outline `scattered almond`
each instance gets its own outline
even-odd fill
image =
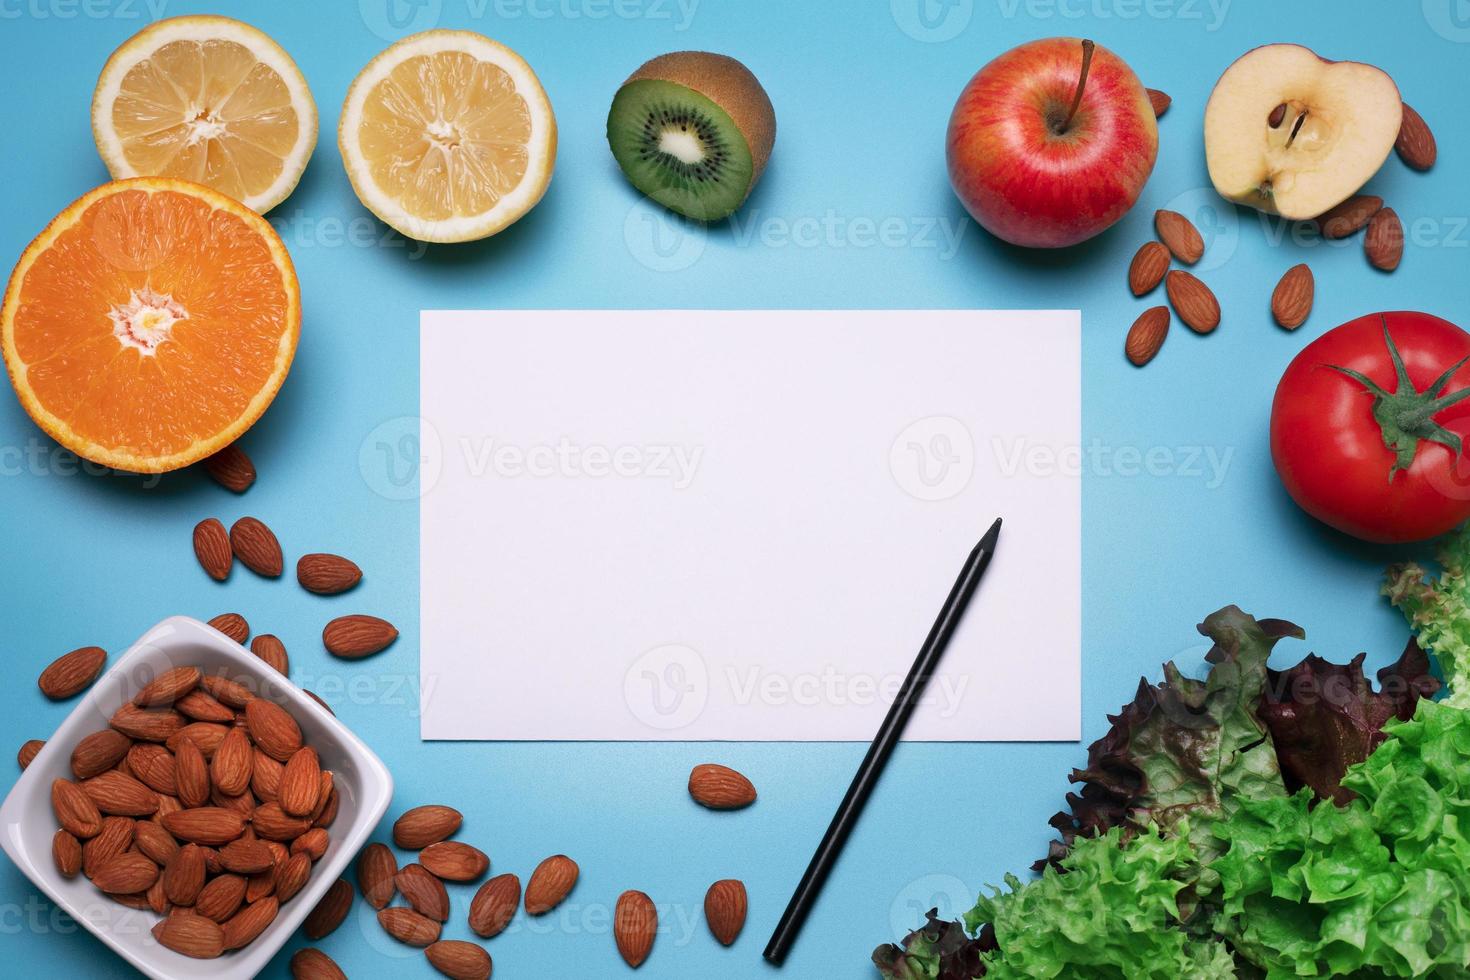
[[[419,864],[408,864],[401,869],[395,877],[395,885],[398,891],[415,911],[428,918],[441,922],[448,921],[449,899],[444,884]]]
[[[1204,250],[1203,239],[1195,225],[1187,218],[1178,212],[1160,209],[1155,213],[1155,228],[1160,239],[1176,259],[1186,264],[1193,265],[1202,257]]]
[[[1162,243],[1151,241],[1143,244],[1136,253],[1130,265],[1128,276],[1130,290],[1136,296],[1142,296],[1156,288],[1168,270],[1170,262],[1170,252]]]
[[[702,764],[694,767],[689,777],[688,788],[690,794],[697,803],[710,809],[723,810],[741,809],[754,803],[757,797],[756,789],[745,776],[733,769],[718,764]]]
[[[246,453],[235,444],[231,444],[203,461],[203,466],[210,477],[222,486],[236,493],[243,493],[252,485],[256,478],[256,471],[253,463]]]
[[[224,934],[219,924],[204,916],[192,914],[165,917],[156,933],[157,941],[167,948],[186,956],[201,959],[211,959],[219,957],[224,950]]]
[[[455,833],[462,824],[463,818],[459,811],[447,806],[437,805],[423,805],[408,810],[395,821],[393,828],[394,843],[405,850],[419,850],[446,839]]]
[[[101,672],[106,662],[106,653],[101,647],[89,646],[76,649],[58,658],[44,669],[37,680],[38,686],[45,696],[53,700],[63,700],[74,696],[89,687]]]
[[[243,645],[249,636],[249,626],[245,619],[239,613],[224,613],[209,620],[207,624],[236,642]]]
[[[1287,330],[1294,330],[1306,320],[1312,307],[1314,292],[1314,278],[1309,266],[1303,263],[1292,267],[1283,276],[1272,293],[1271,304],[1272,314],[1278,324]]]
[[[746,889],[740,880],[728,879],[715,882],[709,889],[705,898],[704,907],[707,921],[713,935],[722,945],[729,946],[734,943],[742,929],[747,915],[748,901]]]
[[[68,878],[73,878],[81,871],[83,860],[83,848],[76,836],[64,829],[58,829],[53,836],[52,849],[53,859],[59,873]]]
[[[519,878],[513,874],[502,874],[485,882],[476,893],[471,903],[469,915],[469,927],[481,937],[490,938],[500,933],[512,919],[520,901],[521,887]]]
[[[1405,164],[1416,170],[1423,171],[1430,169],[1437,160],[1437,145],[1431,130],[1420,114],[1404,102],[1401,126],[1395,145],[1396,151]]]
[[[395,856],[385,844],[371,843],[363,850],[357,859],[357,875],[359,887],[365,899],[373,908],[381,910],[391,901],[396,891],[394,879],[398,871]]]
[[[323,630],[323,643],[328,652],[345,659],[356,659],[377,653],[393,643],[398,635],[397,629],[386,620],[366,615],[350,615],[332,619]]]
[[[657,931],[657,911],[651,899],[644,892],[630,890],[623,893],[617,901],[614,916],[614,937],[619,952],[626,963],[636,969],[647,959],[655,939]]]
[[[272,634],[262,634],[257,636],[251,641],[250,649],[256,656],[279,673],[285,675],[289,673],[289,659],[284,643]]]
[[[72,753],[70,763],[73,774],[79,779],[88,779],[113,768],[127,755],[134,743],[129,737],[115,729],[110,728],[87,735],[78,742]]]
[[[1159,90],[1148,88],[1146,91],[1150,102],[1156,117],[1160,117],[1165,113],[1172,103],[1171,97]]]
[[[1186,326],[1201,334],[1208,334],[1218,327],[1220,320],[1220,309],[1218,301],[1209,287],[1190,273],[1180,270],[1173,270],[1166,277],[1166,292],[1175,312]]]
[[[45,744],[45,740],[31,739],[23,743],[17,754],[17,761],[21,770],[25,770],[39,753]]]
[[[351,908],[353,893],[351,885],[344,879],[338,879],[330,887],[303,923],[303,932],[312,941],[319,940],[334,931],[345,919]]]
[[[454,841],[445,841],[432,844],[419,853],[419,863],[427,870],[440,879],[457,882],[466,882],[476,880],[487,871],[490,863],[489,858],[480,850],[468,844]]]
[[[407,945],[425,947],[437,941],[441,932],[441,924],[407,908],[393,907],[381,909],[377,914],[378,921],[386,933],[393,938]]]
[[[1144,311],[1135,321],[1129,331],[1125,340],[1125,355],[1130,362],[1137,366],[1144,366],[1157,355],[1167,335],[1171,318],[1168,306],[1155,306]]]
[[[284,561],[280,545],[274,533],[259,519],[252,517],[242,517],[233,524],[229,533],[230,543],[235,556],[247,567],[258,574],[267,577],[278,577],[283,573]]]
[[[1382,197],[1358,194],[1350,197],[1318,217],[1316,223],[1321,234],[1328,239],[1339,239],[1348,237],[1367,225],[1370,220],[1383,206]]]
[[[222,523],[217,518],[208,518],[196,525],[193,532],[193,546],[196,557],[203,570],[215,581],[226,581],[233,566],[233,556],[228,533]]]
[[[1401,223],[1393,208],[1385,207],[1376,213],[1369,222],[1364,241],[1365,255],[1374,267],[1387,272],[1394,271],[1400,263],[1404,249],[1404,231]]]
[[[525,890],[525,906],[527,913],[534,916],[543,914],[560,904],[574,887],[579,876],[579,866],[566,855],[557,854],[547,858],[540,863],[531,875]]]
[[[360,568],[348,559],[331,553],[314,553],[302,556],[298,561],[297,568],[298,581],[306,590],[323,595],[335,595],[349,590],[357,585],[363,576]]]
[[[427,946],[425,953],[431,965],[442,974],[454,980],[488,980],[492,971],[491,957],[484,949],[474,943],[457,940],[442,940]]]
[[[347,980],[345,973],[327,954],[320,950],[308,947],[300,949],[292,955],[289,965],[294,980]]]

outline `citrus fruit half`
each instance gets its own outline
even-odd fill
[[[339,128],[339,144],[349,179],[362,203],[387,224],[410,238],[432,242],[460,242],[492,236],[524,215],[541,199],[551,179],[557,144],[556,121],[545,92],[529,65],[511,49],[472,31],[432,30],[403,39],[376,56],[353,81],[345,100]]]
[[[11,276],[0,312],[0,349],[21,404],[42,429],[82,458],[124,470],[152,473],[178,469],[212,454],[238,438],[268,407],[289,370],[299,336],[300,300],[296,272],[278,235],[264,219],[233,199],[200,185],[164,178],[140,178],[103,184],[67,208],[26,249]]]
[[[246,23],[219,16],[182,16],[159,21],[134,35],[112,54],[99,77],[92,104],[92,124],[98,149],[112,177],[165,176],[202,183],[264,213],[282,201],[298,183],[317,140],[317,111],[305,79],[290,56],[268,36]]]

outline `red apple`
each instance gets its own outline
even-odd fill
[[[1014,244],[1031,247],[1065,247],[1091,238],[1114,224],[1134,205],[1153,168],[1159,147],[1156,118],[1144,87],[1126,63],[1109,50],[1082,39],[1060,37],[1032,41],[996,57],[970,80],[953,109],[947,136],[947,161],[952,186],[971,215],[992,234]]]

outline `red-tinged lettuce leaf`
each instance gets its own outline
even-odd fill
[[[1379,688],[1376,692],[1361,669],[1366,655],[1360,654],[1347,665],[1334,665],[1312,654],[1287,672],[1271,671],[1260,714],[1269,729],[1287,788],[1292,794],[1303,787],[1309,787],[1318,799],[1330,799],[1339,806],[1347,804],[1355,794],[1340,784],[1349,767],[1362,762],[1387,737],[1382,728],[1390,719],[1409,721],[1420,698],[1433,697],[1440,685],[1430,674],[1430,660],[1412,638],[1398,662],[1378,672]]]
[[[1082,792],[1067,795],[1070,811],[1057,814],[1051,822],[1063,835],[1036,869],[1057,861],[1069,851],[1077,837],[1094,837],[1117,825],[1137,829],[1152,825],[1167,833],[1187,818],[1193,843],[1205,864],[1219,852],[1211,827],[1245,798],[1265,799],[1287,795],[1276,757],[1259,709],[1268,679],[1267,661],[1280,638],[1305,636],[1299,627],[1280,619],[1257,620],[1231,605],[1207,617],[1198,630],[1215,642],[1206,659],[1212,667],[1205,682],[1186,678],[1172,663],[1164,665],[1165,682],[1155,686],[1141,680],[1136,699],[1110,718],[1111,730],[1089,748],[1089,766],[1072,772],[1071,781],[1082,784]]]
[[[900,944],[886,944],[875,950],[872,957],[880,975],[887,980],[973,980],[986,974],[981,960],[982,954],[996,949],[992,930],[983,928],[977,938],[971,938],[961,923],[956,921],[941,921],[936,908],[927,913],[927,923],[908,935]]]

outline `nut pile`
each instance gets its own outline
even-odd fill
[[[330,771],[322,769],[316,751],[304,743],[300,726],[287,710],[228,678],[187,666],[170,669],[148,683],[110,719],[110,727],[81,738],[71,754],[72,780],[58,778],[52,783],[51,802],[59,827],[52,841],[56,868],[68,879],[82,873],[102,892],[129,908],[149,909],[163,917],[152,931],[161,945],[187,956],[206,959],[249,945],[273,922],[280,907],[298,894],[332,841],[327,831],[336,817],[339,796]]]
[[[1169,303],[1180,320],[1197,333],[1209,334],[1218,327],[1221,317],[1220,306],[1213,292],[1195,275],[1180,269],[1170,269],[1172,259],[1187,265],[1198,263],[1205,250],[1203,239],[1195,225],[1184,215],[1168,210],[1158,210],[1155,215],[1155,228],[1158,239],[1141,245],[1130,264],[1128,275],[1129,287],[1134,296],[1143,297],[1164,283]],[[1169,306],[1159,305],[1145,310],[1132,325],[1125,341],[1125,354],[1131,363],[1141,367],[1155,357],[1166,339],[1171,319]]]

